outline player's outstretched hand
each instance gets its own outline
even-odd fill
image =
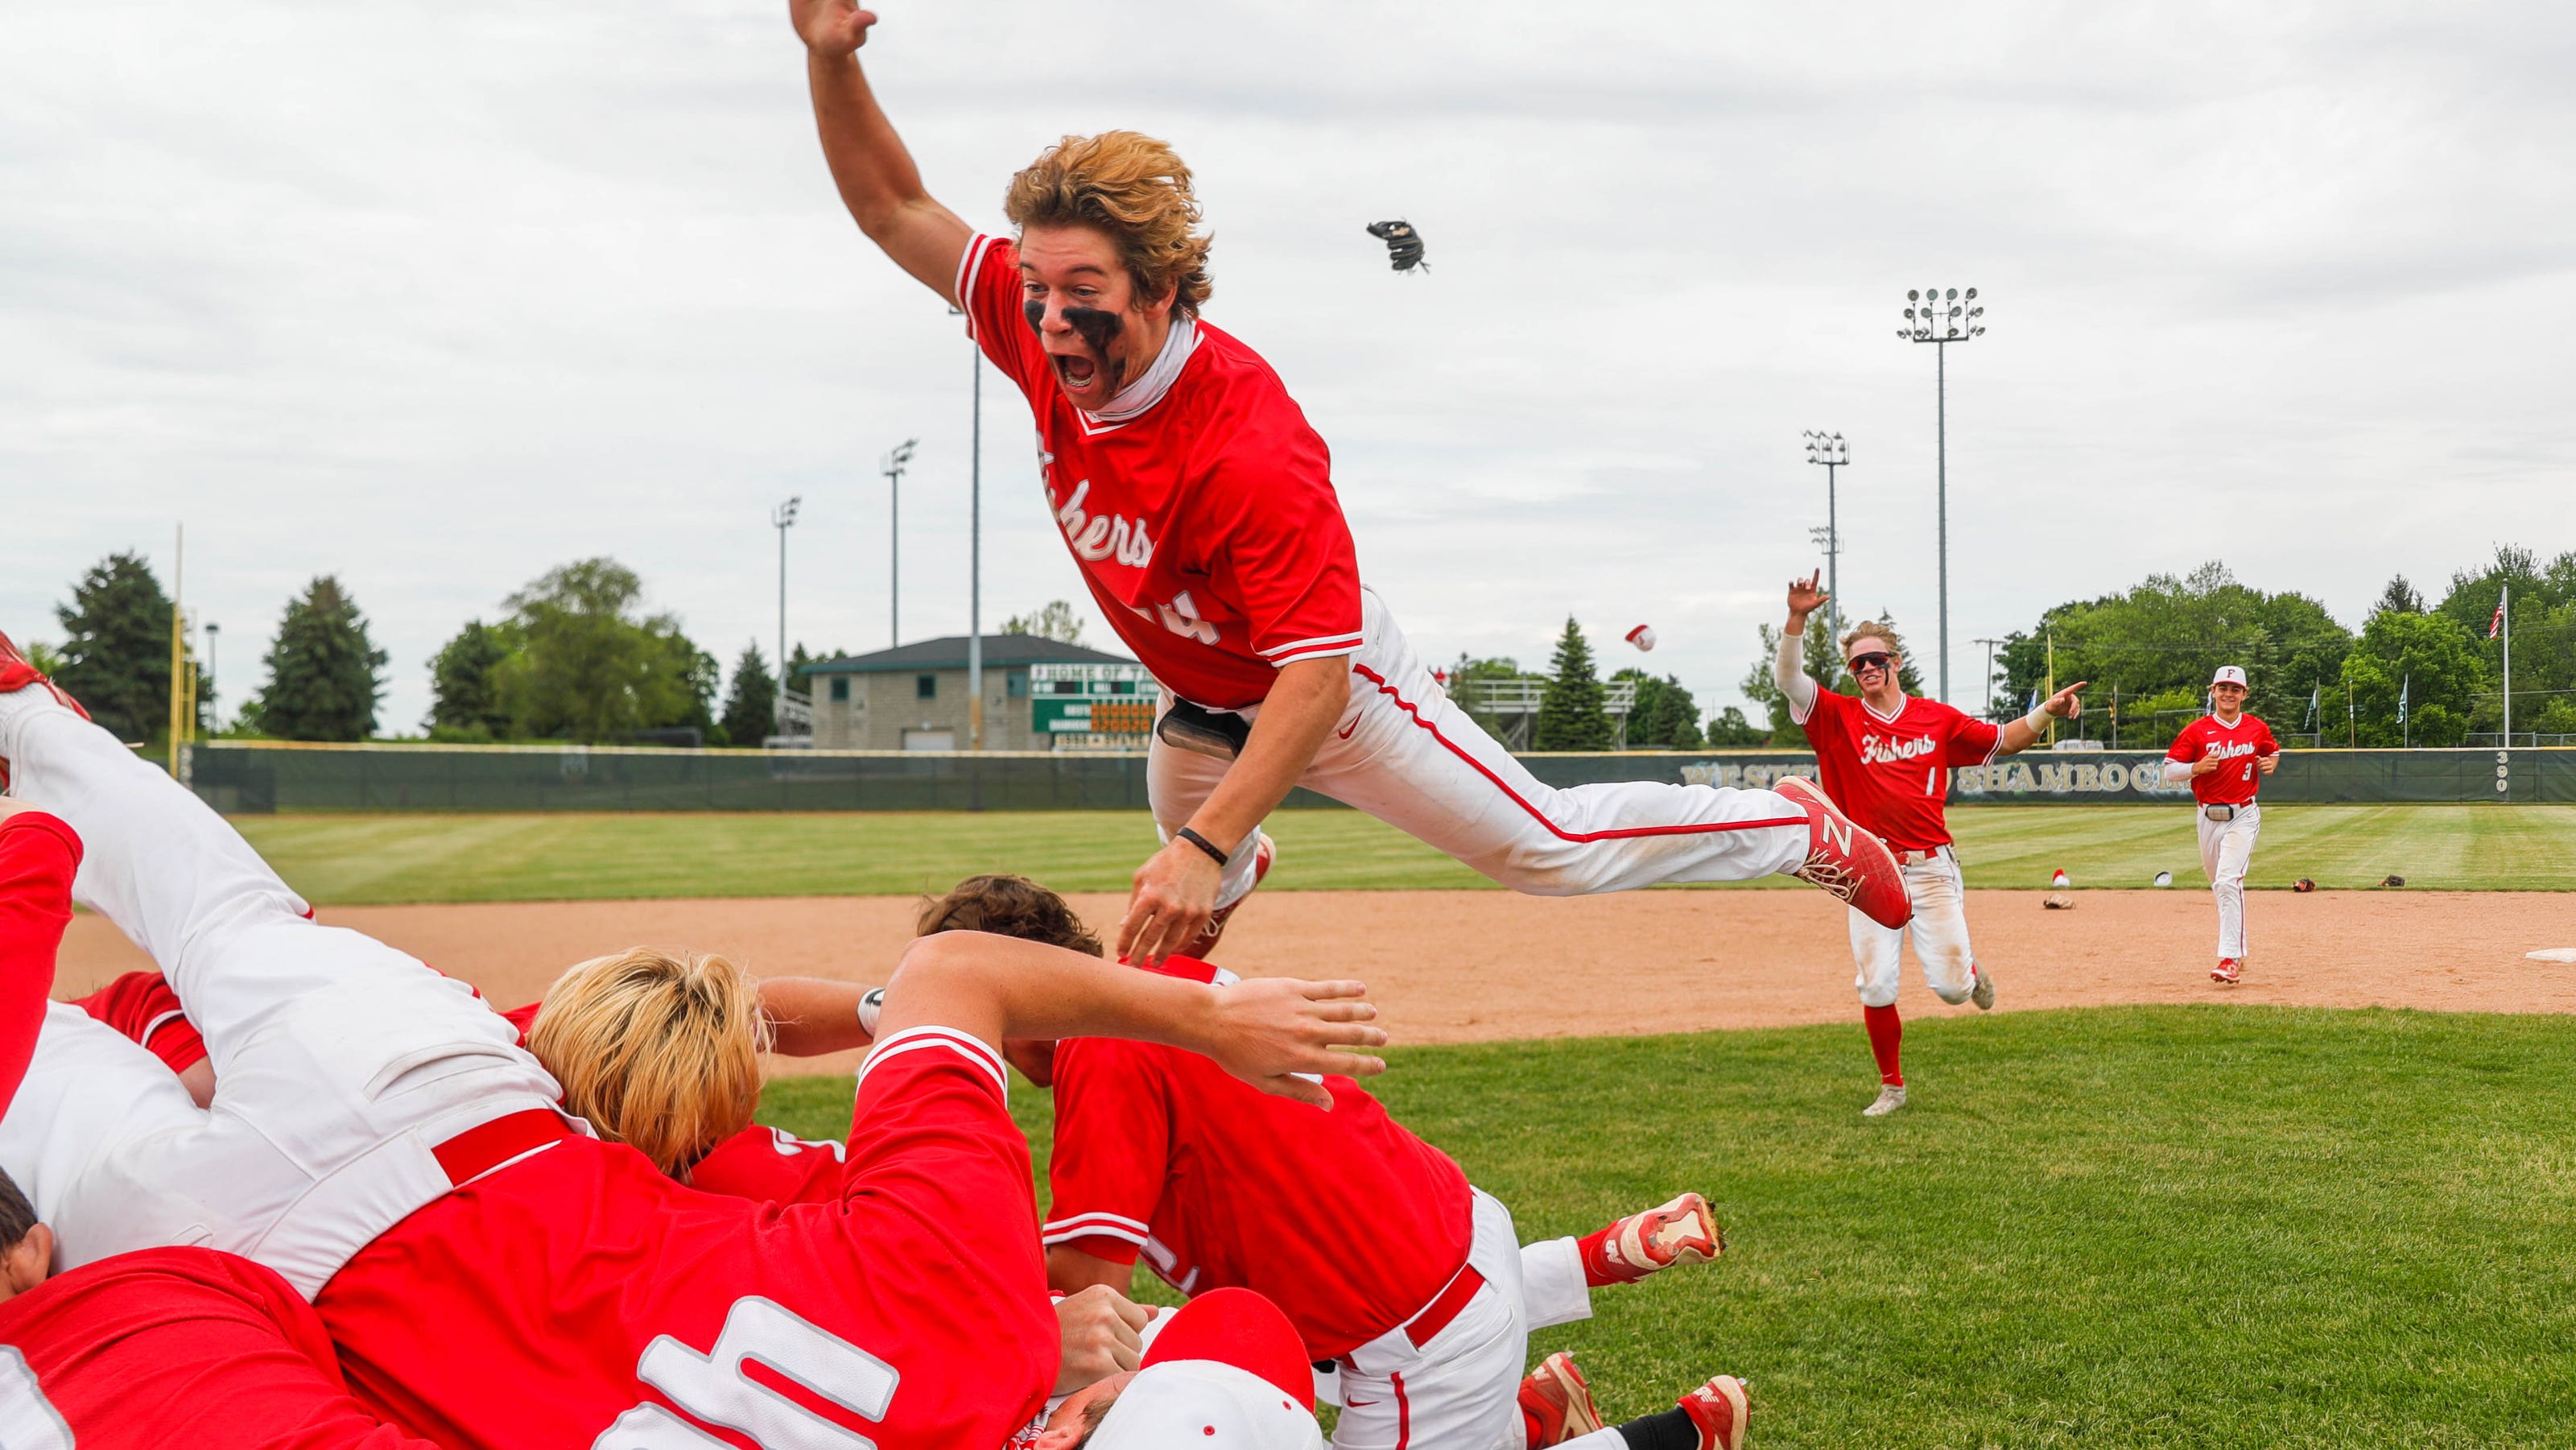
[[[2045,702],[2042,708],[2051,715],[2070,720],[2080,718],[2082,710],[2079,693],[2089,682],[2079,681],[2058,691]]]
[[[1111,1286],[1096,1284],[1055,1301],[1062,1352],[1055,1394],[1068,1394],[1111,1375],[1138,1368],[1142,1351],[1140,1331],[1151,1322],[1154,1311],[1136,1304]]]
[[[1228,1072],[1266,1091],[1330,1110],[1332,1098],[1322,1085],[1305,1075],[1369,1076],[1385,1071],[1383,1059],[1349,1049],[1381,1047],[1389,1040],[1385,1031],[1372,1025],[1377,1009],[1365,1000],[1366,984],[1356,981],[1314,982],[1275,978],[1246,980],[1214,993],[1214,1019],[1204,1053]]]
[[[1803,580],[1792,579],[1788,585],[1787,604],[1791,619],[1800,624],[1830,599],[1830,595],[1818,587],[1821,575],[1820,570]]]
[[[866,42],[870,28],[879,20],[874,12],[860,7],[854,0],[790,0],[791,21],[796,31],[812,53],[828,57],[838,57],[853,53]]]
[[[1135,871],[1130,904],[1118,931],[1114,954],[1123,959],[1154,965],[1202,935],[1212,917],[1223,877],[1222,868],[1205,853],[1185,840],[1174,839]]]

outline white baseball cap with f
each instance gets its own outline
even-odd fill
[[[1313,1410],[1313,1373],[1301,1338],[1283,1313],[1267,1298],[1246,1289],[1220,1289],[1199,1295],[1173,1317],[1146,1354],[1140,1370],[1100,1422],[1089,1443],[1097,1450],[1321,1450],[1324,1444]]]
[[[2210,683],[2212,687],[2221,684],[2233,684],[2242,687],[2248,686],[2247,674],[2242,667],[2231,665],[2219,667]]]

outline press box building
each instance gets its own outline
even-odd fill
[[[1151,727],[1157,687],[1145,667],[1128,658],[1029,634],[983,636],[984,749],[994,751],[1141,748]],[[809,666],[814,749],[950,751],[971,747],[966,636],[926,640]]]

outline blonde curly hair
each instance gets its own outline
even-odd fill
[[[1904,656],[1904,647],[1895,630],[1887,624],[1877,621],[1863,621],[1841,639],[1841,649],[1847,659],[1857,643],[1865,639],[1873,639],[1883,642],[1888,652],[1900,657]]]
[[[528,1037],[528,1047],[564,1088],[564,1108],[585,1119],[603,1139],[631,1144],[667,1173],[681,1175],[711,1149],[749,1124],[761,1091],[760,1056],[771,1039],[754,978],[722,956],[637,948],[575,964],[549,988]]]
[[[1212,239],[1195,230],[1202,216],[1189,169],[1166,142],[1131,131],[1108,131],[1095,136],[1066,136],[1013,177],[1005,196],[1005,215],[1024,233],[1031,226],[1086,226],[1104,234],[1118,251],[1143,303],[1169,296],[1176,315],[1194,318],[1213,290],[1206,263]]]

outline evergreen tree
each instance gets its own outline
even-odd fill
[[[49,672],[60,686],[80,700],[96,722],[125,741],[149,740],[167,735],[170,704],[172,603],[139,553],[115,553],[91,568],[74,587],[70,606],[56,606],[56,617],[65,634],[58,667]]]
[[[2426,604],[2420,592],[2401,574],[2393,577],[2372,609],[2371,614],[2388,612],[2407,614],[2420,614],[2426,612]]]
[[[719,725],[730,745],[755,747],[775,731],[776,686],[757,641],[748,645],[738,661]]]
[[[264,659],[270,673],[269,684],[249,709],[263,733],[283,739],[317,741],[357,741],[374,733],[387,653],[372,646],[364,617],[333,576],[317,576],[304,596],[289,601],[276,639]]]
[[[426,723],[438,738],[477,741],[503,740],[510,734],[510,720],[502,701],[500,674],[514,647],[504,627],[488,625],[478,620],[468,622],[431,660],[433,703]]]
[[[1570,615],[1551,658],[1551,675],[1543,689],[1534,745],[1539,751],[1601,751],[1611,748],[1613,729],[1604,708],[1604,690],[1596,675],[1593,656],[1578,623]]]
[[[1627,725],[1626,738],[1629,749],[1697,750],[1704,747],[1695,700],[1674,675],[1657,678],[1640,669],[1631,666],[1615,673],[1613,680],[1634,680],[1636,690]]]

